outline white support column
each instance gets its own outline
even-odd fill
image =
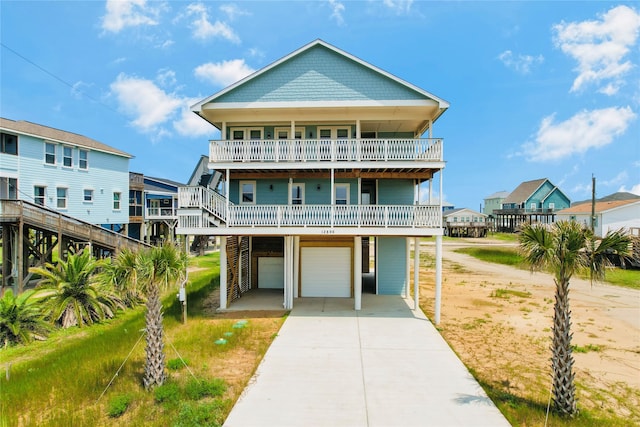
[[[356,138],[361,138],[361,123],[360,119],[357,119],[356,122]]]
[[[283,307],[287,310],[293,309],[293,290],[294,264],[293,260],[294,256],[294,245],[293,236],[284,236],[284,269],[285,267],[284,276],[284,302]]]
[[[226,246],[227,238],[224,236],[220,236],[220,259],[219,263],[220,267],[220,271],[219,275],[220,279],[220,309],[227,309],[227,257]]]
[[[354,294],[355,310],[361,310],[362,290],[362,238],[359,236],[355,236],[354,239]]]
[[[434,320],[436,325],[440,324],[441,300],[442,278],[442,243],[443,237],[439,234],[436,238],[436,266],[435,289],[435,297]]]
[[[419,310],[419,267],[420,249],[420,245],[419,238],[415,236],[414,241],[414,310]]]
[[[223,121],[222,124],[221,131],[221,135],[220,139],[222,140],[226,140],[227,138],[227,126],[226,121]]]
[[[300,246],[300,237],[295,235],[294,240],[294,263],[293,270],[294,274],[293,281],[293,298],[299,298],[298,292],[299,284],[299,268]]]
[[[411,251],[411,241],[409,237],[405,237],[406,245],[406,255],[407,253],[406,261],[405,284],[404,288],[403,293],[404,298],[410,298],[410,291],[411,275],[410,271],[411,267],[411,261],[410,257]]]

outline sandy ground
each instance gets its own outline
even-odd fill
[[[470,239],[460,243],[444,242],[443,247],[443,283],[441,321],[439,328],[444,336],[466,365],[484,376],[491,385],[520,397],[546,404],[549,397],[551,332],[555,287],[552,276],[480,261],[470,256],[453,252],[460,246],[496,244],[505,245],[485,239]],[[574,353],[579,405],[622,415],[640,424],[640,326],[640,291],[596,283],[592,287],[589,281],[572,278],[570,292],[572,316],[573,344],[579,347]],[[421,305],[431,318],[433,311],[435,273],[433,267],[421,267]],[[423,244],[423,250],[433,255],[434,244]]]

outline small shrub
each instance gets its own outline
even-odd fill
[[[177,402],[179,399],[180,392],[179,388],[177,384],[172,382],[167,382],[162,385],[155,388],[154,393],[155,401],[159,403],[170,402]]]
[[[181,369],[186,366],[185,365],[185,363],[188,367],[189,363],[190,365],[189,360],[185,359],[175,358],[167,361],[167,368],[171,370],[177,370]]]
[[[200,403],[186,402],[181,404],[177,422],[175,423],[175,427],[219,427],[222,423],[222,402],[216,400],[211,403]]]
[[[188,398],[192,400],[198,400],[208,396],[213,396],[213,397],[222,395],[226,391],[226,386],[223,380],[219,379],[214,379],[210,381],[192,379],[185,385],[185,392]]]
[[[113,397],[109,402],[107,410],[109,417],[114,418],[120,417],[127,410],[129,406],[132,401],[132,396],[127,394],[123,395],[118,395]]]

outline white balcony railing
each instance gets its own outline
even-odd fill
[[[178,200],[180,208],[196,208],[200,210],[204,210],[225,222],[227,215],[227,201],[225,197],[208,188],[197,186],[192,186],[190,187],[179,187],[178,192]]]
[[[149,207],[145,209],[145,219],[173,219],[177,218],[177,209],[170,207]]]
[[[226,227],[321,227],[325,228],[342,227],[378,227],[387,228],[391,227],[414,228],[440,228],[442,223],[440,206],[412,205],[407,206],[393,205],[246,205],[231,205],[229,209]],[[181,212],[179,216],[179,228],[199,228],[207,226],[200,211],[195,210],[191,212]]]
[[[426,138],[421,139],[328,139],[264,140],[215,140],[210,142],[210,162],[217,163],[248,162],[266,162],[283,163],[292,162],[349,161],[353,162],[376,161],[407,161],[416,162],[443,161],[442,139]]]

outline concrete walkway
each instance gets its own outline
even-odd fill
[[[293,310],[266,354],[256,373],[232,410],[224,425],[230,427],[275,426],[330,426],[334,427],[391,426],[508,426],[508,423],[422,312],[414,313],[405,300],[397,296],[363,295],[362,311],[353,311],[353,299],[329,298],[295,299]]]

